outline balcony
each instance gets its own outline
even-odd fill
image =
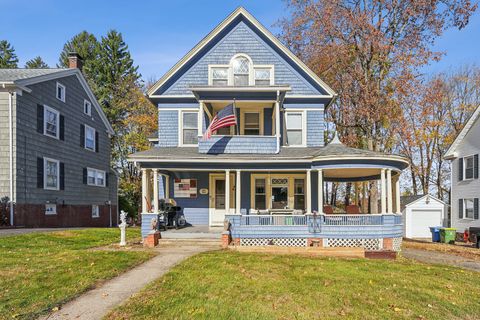
[[[216,135],[207,140],[199,139],[198,148],[199,153],[210,154],[243,154],[247,153],[252,154],[275,154],[277,151],[277,144],[275,136],[267,136],[259,135],[261,136],[247,135],[234,135],[230,136],[224,135]]]

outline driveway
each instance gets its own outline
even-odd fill
[[[407,258],[416,260],[421,262],[435,264],[441,264],[453,266],[475,271],[480,272],[480,261],[471,259],[448,253],[441,253],[443,252],[425,250],[409,248],[402,248],[402,256]]]

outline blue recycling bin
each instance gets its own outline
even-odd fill
[[[432,234],[432,242],[440,242],[440,229],[443,227],[439,226],[434,226],[436,227],[430,227],[430,230]]]

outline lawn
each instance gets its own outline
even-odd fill
[[[48,233],[36,233],[0,238],[0,319],[10,319],[14,318],[31,319],[44,312],[49,311],[94,286],[102,280],[111,278],[151,257],[153,253],[145,251],[112,250],[95,250],[94,248],[108,245],[119,241],[119,229],[94,229],[63,231]],[[140,233],[138,229],[129,229],[127,235],[127,239],[139,238]]]
[[[350,260],[240,253],[229,251],[219,251],[201,254],[188,259],[108,315],[106,319],[339,319],[477,319],[480,312],[480,301],[478,297],[480,285],[480,274],[448,267],[421,264],[401,258],[395,261],[354,259]]]

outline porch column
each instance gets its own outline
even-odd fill
[[[230,208],[230,171],[228,168],[225,172],[225,210],[226,214],[229,214]]]
[[[199,103],[198,121],[198,137],[201,137],[203,134],[203,126],[204,108],[204,104],[201,100]]]
[[[386,213],[386,186],[385,169],[381,169],[381,214]]]
[[[280,148],[280,104],[277,99],[277,101],[275,103],[275,134],[277,142],[277,153],[279,152]]]
[[[153,173],[153,204],[153,212],[154,214],[158,214],[158,205],[159,199],[158,180],[158,169],[152,169]]]
[[[312,213],[311,202],[312,204],[311,197],[311,169],[307,169],[306,176],[306,183],[307,199],[306,208],[307,214],[311,214]]]
[[[323,171],[324,170],[320,169],[318,171],[318,211],[321,215],[323,212]]]
[[[170,192],[169,175],[165,174],[164,177],[165,175],[165,187],[164,185],[165,197],[166,199],[170,198]]]
[[[148,186],[147,181],[148,178],[147,173],[147,169],[142,168],[141,170],[142,174],[142,213],[146,213],[147,211],[147,190]]]
[[[400,194],[400,174],[398,174],[395,180],[395,187],[396,205],[396,213],[400,214],[401,213]]]
[[[391,169],[387,169],[387,197],[388,213],[393,213],[393,201],[392,182],[392,178]]]
[[[240,214],[241,212],[241,170],[237,170],[236,173],[236,182],[235,186],[236,194],[235,200],[236,206],[235,211],[236,214]]]

